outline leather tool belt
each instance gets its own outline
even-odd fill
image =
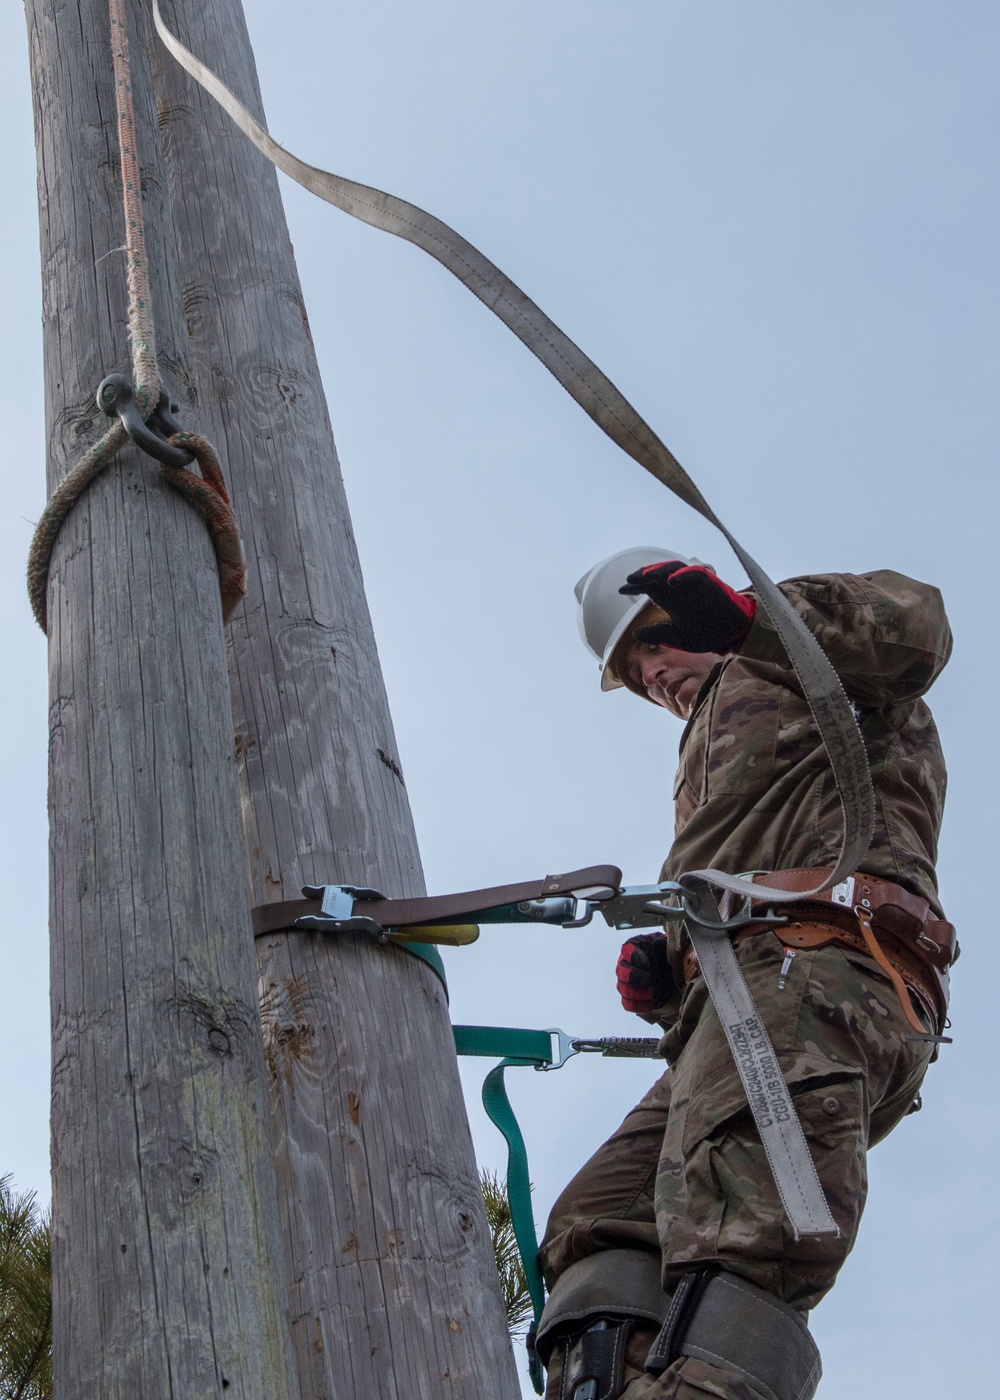
[[[779,906],[787,921],[764,921],[733,930],[734,942],[772,930],[788,949],[811,949],[833,944],[874,959],[895,984],[897,978],[924,1003],[940,1035],[945,1023],[949,997],[949,969],[960,954],[954,925],[936,916],[925,899],[892,882],[859,871],[839,885],[800,902]],[[807,890],[829,876],[831,870],[811,868],[755,874],[755,882],[790,891]],[[686,949],[683,961],[685,983],[699,970],[692,949]],[[872,947],[872,934],[879,953]]]

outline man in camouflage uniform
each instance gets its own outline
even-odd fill
[[[645,1368],[658,1327],[655,1311],[613,1295],[631,1263],[657,1262],[664,1291],[705,1267],[748,1281],[798,1322],[829,1290],[855,1239],[866,1195],[866,1151],[912,1109],[934,1046],[914,1037],[893,984],[841,920],[824,931],[824,915],[792,909],[790,926],[760,925],[734,943],[738,960],[788,1084],[839,1235],[793,1237],[735,1065],[682,927],[629,940],[619,963],[619,989],[626,1007],[661,1025],[669,1069],[562,1193],[552,1211],[539,1256],[552,1296],[540,1329],[550,1400],[762,1400],[785,1399],[746,1369],[701,1350],[676,1356],[658,1375]],[[625,552],[663,560],[616,579],[645,604],[602,652],[586,632],[586,576],[578,589],[584,638],[603,660],[604,689],[619,683],[686,720],[675,787],[676,835],[660,879],[711,866],[728,872],[829,871],[836,863],[843,827],[837,791],[814,719],[773,627],[751,593],[736,594],[702,566],[649,550]],[[948,659],[952,639],[938,591],[892,572],[796,578],[780,586],[831,660],[855,709],[869,757],[876,796],[876,829],[861,872],[900,887],[930,919],[942,919],[933,867],[947,779],[936,728],[923,696]],[[940,1033],[944,1012],[940,993],[911,959],[903,964],[911,1021]],[[589,1380],[585,1352],[594,1324],[618,1328],[613,1374]],[[812,946],[792,946],[795,929],[812,930]],[[583,1277],[607,1260],[614,1264],[596,1284]]]

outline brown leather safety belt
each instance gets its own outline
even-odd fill
[[[456,919],[509,905],[515,905],[560,895],[584,896],[593,889],[618,889],[622,879],[622,870],[610,865],[600,865],[558,875],[550,875],[540,880],[447,895],[398,899],[374,897],[375,891],[360,891],[353,903],[350,917],[368,919],[387,931],[429,924],[446,924]],[[258,937],[297,927],[301,918],[315,918],[321,907],[321,894],[318,887],[315,898],[272,903],[257,907],[252,911],[254,935]]]
[[[937,1039],[943,1040],[949,997],[949,970],[960,954],[954,925],[932,912],[928,901],[897,884],[861,871],[836,886],[804,899],[800,892],[814,886],[829,873],[827,869],[801,868],[755,875],[753,881],[800,894],[796,903],[784,905],[782,917],[771,923],[766,916],[730,933],[734,942],[772,931],[789,950],[812,950],[833,943],[870,957],[890,980],[897,993],[904,1016],[915,1033],[926,1040],[926,1028],[914,1012],[907,989],[915,991],[937,1027]],[[683,957],[684,982],[690,981],[699,968],[692,948]],[[770,897],[759,899],[754,895],[753,904],[770,903]]]

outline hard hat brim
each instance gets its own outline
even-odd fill
[[[624,682],[619,679],[612,667],[615,652],[625,635],[638,620],[642,613],[655,606],[646,595],[639,595],[609,637],[601,664],[601,691],[609,691],[624,687]]]

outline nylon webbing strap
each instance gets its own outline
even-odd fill
[[[453,1029],[457,1055],[516,1059],[532,1064],[550,1064],[553,1059],[551,1033],[545,1030],[484,1026],[454,1025]]]
[[[482,1102],[487,1115],[504,1137],[508,1148],[507,1193],[512,1225],[533,1309],[536,1328],[545,1304],[544,1283],[537,1262],[538,1244],[531,1202],[531,1190],[525,1142],[507,1093],[504,1077],[506,1068],[532,1066],[552,1063],[552,1037],[548,1031],[499,1027],[455,1025],[453,1029],[457,1054],[468,1056],[505,1057],[487,1075],[482,1088]],[[529,1352],[531,1376],[536,1392],[541,1393],[541,1376],[536,1358]]]
[[[712,933],[692,920],[684,923],[698,959],[699,966],[725,1034],[787,1216],[797,1239],[804,1235],[839,1235],[839,1230],[831,1214],[794,1105],[771,1042],[742,973],[731,940],[726,932]]]
[[[450,1000],[448,990],[447,979],[444,964],[439,952],[433,945],[399,941],[395,941],[392,946],[403,949],[407,953],[429,965],[439,979],[444,989],[446,1000]]]
[[[531,1205],[530,1183],[526,1150],[523,1138],[507,1094],[504,1076],[506,1068],[533,1063],[516,1058],[506,1058],[486,1075],[482,1091],[482,1101],[488,1116],[505,1138],[508,1148],[507,1186],[513,1229],[521,1256],[536,1323],[544,1306],[544,1286],[536,1260],[538,1245]]]
[[[152,10],[157,31],[170,53],[223,108],[257,148],[291,179],[353,217],[417,245],[447,268],[523,342],[594,421],[621,448],[676,495],[719,529],[739,558],[797,673],[828,753],[844,815],[844,834],[834,871],[817,890],[791,894],[759,885],[758,892],[778,900],[799,899],[840,882],[859,867],[869,846],[874,816],[874,799],[868,763],[857,722],[831,663],[788,600],[722,523],[677,459],[601,370],[490,260],[441,220],[402,199],[308,165],[280,147],[214,73],[184,47],[164,25],[155,0]],[[718,887],[743,892],[745,885],[727,872],[707,870],[696,873]]]

